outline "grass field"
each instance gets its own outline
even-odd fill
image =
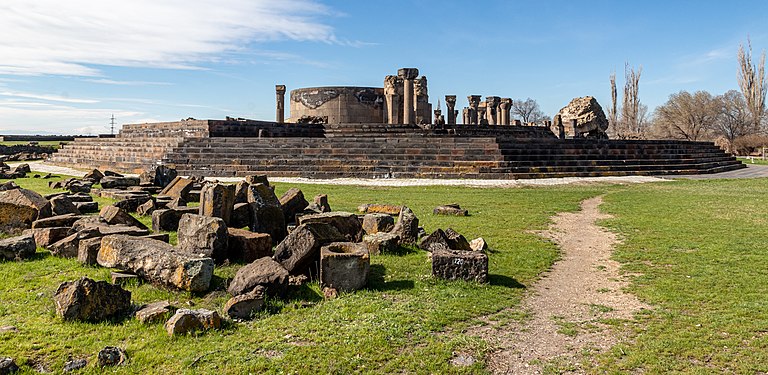
[[[768,160],[761,160],[763,159],[759,157],[751,158],[747,158],[739,157],[738,160],[739,160],[746,164],[767,165],[768,165]]]
[[[21,145],[25,145],[29,144],[29,141],[2,141],[4,142],[0,142],[0,145],[7,146]],[[60,145],[61,141],[39,141],[38,144],[40,146],[55,146],[57,149]]]
[[[115,373],[163,373],[483,373],[483,356],[490,348],[483,341],[460,333],[478,317],[517,304],[528,286],[557,259],[557,248],[529,231],[546,228],[552,214],[576,210],[581,199],[605,194],[603,209],[616,217],[603,223],[619,233],[624,240],[615,256],[629,272],[640,272],[630,290],[656,308],[638,317],[625,333],[631,339],[596,359],[595,372],[695,373],[768,371],[768,311],[765,297],[768,287],[768,256],[764,251],[768,225],[768,179],[753,180],[685,181],[635,185],[601,185],[503,189],[474,189],[449,187],[370,188],[310,185],[300,186],[307,197],[326,192],[333,210],[353,211],[359,204],[376,202],[409,205],[428,231],[452,226],[470,239],[481,235],[490,243],[490,281],[487,285],[433,280],[425,252],[413,249],[372,258],[372,275],[367,289],[332,300],[322,300],[317,283],[293,289],[287,301],[269,300],[269,309],[252,322],[227,325],[224,330],[170,339],[160,325],[145,326],[132,319],[99,324],[65,323],[56,317],[51,297],[59,283],[85,276],[108,281],[108,269],[85,267],[72,260],[55,258],[40,250],[37,259],[20,263],[0,262],[0,326],[15,325],[19,333],[0,333],[0,356],[13,356],[30,374],[36,365],[58,373],[68,358],[95,358],[95,353],[106,345],[125,347],[131,361]],[[142,285],[130,287],[135,305],[166,298],[178,307],[221,309],[227,298],[223,285],[241,265],[216,268],[216,290],[206,295],[193,295]],[[470,211],[471,217],[438,217],[431,214],[433,206],[457,202]],[[448,362],[456,353],[466,353],[479,360],[470,367],[454,367]],[[17,181],[22,186],[41,185],[44,180],[27,179]],[[80,373],[102,373],[91,365]],[[521,319],[524,314],[512,314],[498,319]],[[278,194],[290,186],[277,183]]]

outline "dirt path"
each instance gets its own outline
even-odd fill
[[[598,207],[602,202],[601,196],[582,201],[582,210],[575,213],[562,213],[553,218],[554,222],[548,231],[540,232],[542,236],[552,239],[560,248],[562,257],[542,279],[535,283],[524,300],[522,307],[531,317],[520,323],[513,323],[502,326],[492,321],[493,316],[483,319],[489,324],[470,330],[470,334],[476,334],[486,339],[496,350],[489,356],[487,365],[489,370],[496,374],[538,374],[543,372],[574,373],[583,373],[584,353],[605,352],[619,340],[615,333],[598,320],[611,318],[631,319],[634,313],[644,308],[649,308],[632,295],[621,291],[626,283],[619,274],[619,264],[609,259],[614,246],[618,241],[614,234],[594,224],[596,220],[611,217],[600,213]]]

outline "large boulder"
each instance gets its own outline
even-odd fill
[[[229,226],[235,228],[239,228],[250,227],[252,217],[252,213],[250,204],[246,203],[235,203],[230,220]]]
[[[227,258],[228,242],[228,235],[227,226],[221,218],[204,216],[192,214],[184,214],[180,220],[177,234],[178,236],[178,250],[198,256],[213,258],[216,262],[221,263]]]
[[[400,236],[401,244],[414,244],[418,240],[419,234],[419,220],[412,210],[406,206],[403,206],[394,227],[391,232]]]
[[[265,233],[258,233],[236,228],[228,228],[228,245],[227,258],[231,261],[240,261],[249,263],[263,257],[271,257],[273,254],[271,237]]]
[[[159,165],[149,169],[142,173],[139,177],[140,183],[145,184],[151,184],[160,188],[164,188],[170,184],[178,175],[176,169],[165,165]]]
[[[606,131],[608,129],[609,123],[603,110],[594,97],[588,96],[572,99],[568,105],[560,110],[556,116],[560,116],[562,122],[567,134],[579,138],[585,136],[592,138],[607,138]]]
[[[235,186],[235,201],[234,199],[235,204],[242,203],[248,203],[248,192],[250,184],[245,181],[239,181]]]
[[[264,299],[266,288],[258,286],[250,292],[233,297],[225,303],[224,310],[228,316],[234,319],[251,319],[255,313],[262,311],[265,305]]]
[[[235,187],[231,185],[216,183],[218,184],[208,184],[204,185],[201,191],[199,211],[199,215],[221,218],[229,226],[234,205],[235,195]]]
[[[267,293],[274,296],[284,296],[287,290],[289,279],[289,273],[282,265],[270,258],[261,258],[239,269],[228,287],[228,292],[234,296],[246,294],[258,287],[262,287],[266,288]]]
[[[58,215],[36,220],[32,224],[32,229],[42,228],[61,227],[65,227],[72,226],[76,222],[85,217],[77,215],[71,214],[65,214],[63,215]]]
[[[54,243],[68,236],[71,228],[69,227],[51,227],[47,228],[41,228],[29,229],[25,230],[23,234],[29,234],[34,236],[35,242],[39,246],[45,248]]]
[[[300,189],[294,187],[285,192],[280,198],[279,200],[284,216],[286,223],[292,223],[296,221],[296,215],[304,212],[304,211],[309,204]]]
[[[50,217],[52,213],[50,203],[41,195],[31,190],[20,188],[6,191],[0,192],[0,228],[29,228],[34,220]]]
[[[89,172],[85,174],[83,178],[86,179],[92,180],[98,183],[103,177],[105,177],[103,173],[97,169],[94,169]]]
[[[136,194],[129,197],[123,199],[112,204],[115,206],[123,209],[128,212],[137,212],[139,207],[149,201],[152,201],[152,197],[147,194]]]
[[[387,214],[377,213],[370,213],[363,216],[362,227],[366,234],[373,234],[381,232],[388,232],[392,230],[394,226],[394,219],[391,215]]]
[[[198,214],[199,210],[197,207],[179,207],[181,208],[163,209],[152,211],[152,230],[156,232],[163,231],[177,231],[178,229],[181,218],[184,214]]]
[[[221,319],[218,312],[204,309],[193,310],[185,309],[179,309],[165,324],[165,329],[170,336],[180,335],[198,331],[203,331],[211,329],[217,329],[221,327]]]
[[[80,211],[69,197],[65,195],[58,195],[60,196],[53,197],[50,201],[52,212],[54,215],[58,215],[71,214],[80,215]]]
[[[100,321],[127,313],[131,310],[131,293],[118,286],[102,281],[97,281],[84,277],[79,280],[61,283],[54,295],[55,306],[57,314],[67,321]]]
[[[320,251],[321,247],[334,242],[342,242],[346,241],[346,237],[337,230],[334,226],[323,223],[301,224],[293,230],[275,249],[273,259],[280,263],[290,274],[295,275],[308,273],[317,275],[317,267],[310,267],[315,263],[320,261]]]
[[[248,200],[252,213],[252,219],[251,230],[255,232],[266,233],[270,235],[275,243],[282,241],[285,237],[287,233],[286,222],[280,204],[279,200],[272,189],[267,185],[258,183],[256,184],[251,184],[248,189]]]
[[[50,250],[53,255],[66,258],[77,258],[79,254],[79,247],[80,241],[91,238],[101,237],[101,234],[97,228],[88,228],[73,234],[48,246],[47,249]]]
[[[187,199],[194,186],[194,180],[181,177],[176,177],[158,194],[162,196],[167,196],[173,198],[182,198]]]
[[[112,225],[116,225],[120,224],[125,225],[147,229],[147,227],[137,219],[132,216],[125,210],[121,208],[111,205],[107,205],[102,208],[99,214],[108,224]]]
[[[360,242],[362,239],[363,231],[361,222],[355,214],[347,212],[327,212],[329,213],[324,213],[300,216],[298,225],[307,224],[322,223],[334,226],[341,234],[345,236],[345,241],[350,242]]]
[[[443,279],[450,280],[457,280],[474,281],[483,283],[487,281],[488,275],[488,259],[487,255],[481,252],[473,251],[457,250],[437,249],[432,252],[432,272],[433,276]]]
[[[368,249],[370,255],[378,255],[386,253],[393,253],[398,250],[400,241],[399,235],[393,233],[381,232],[363,236],[363,244],[365,244]]]
[[[335,289],[339,292],[350,292],[362,288],[367,282],[370,266],[370,258],[368,250],[365,244],[359,243],[339,242],[323,246],[321,250],[320,275],[321,286]]]
[[[28,259],[34,256],[37,247],[33,235],[21,235],[23,236],[14,237],[0,240],[0,260],[21,260]]]
[[[180,289],[195,292],[208,291],[213,273],[214,263],[212,258],[196,257],[178,251],[170,244],[157,240],[120,235],[115,235],[102,238],[101,247],[96,260],[100,266],[128,270],[153,283],[163,285],[170,286]]]

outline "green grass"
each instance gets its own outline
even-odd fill
[[[738,160],[741,161],[746,164],[764,165],[768,165],[768,160],[762,160],[762,158],[758,157],[753,158],[751,159],[749,158],[739,157]]]
[[[6,146],[23,145],[28,145],[30,141],[2,141],[4,142],[0,142],[0,145]],[[39,141],[37,145],[42,146],[53,146],[58,149],[60,145],[61,141]],[[63,142],[66,143],[68,142]]]
[[[470,319],[516,305],[528,285],[557,258],[557,252],[552,243],[541,239],[528,231],[546,228],[550,217],[558,212],[576,210],[580,201],[599,192],[597,187],[517,189],[472,189],[439,187],[367,188],[307,185],[301,187],[308,198],[320,193],[326,193],[334,210],[353,210],[362,203],[406,204],[414,210],[427,230],[451,227],[471,238],[482,236],[490,243],[490,282],[486,284],[440,281],[432,277],[426,252],[412,249],[400,255],[373,256],[371,276],[366,289],[331,300],[323,300],[316,282],[291,290],[288,300],[270,300],[268,310],[252,322],[232,324],[221,330],[198,335],[169,338],[160,325],[144,326],[133,320],[96,324],[62,322],[55,314],[51,297],[59,283],[85,276],[108,281],[109,269],[85,267],[72,260],[53,257],[41,250],[35,260],[19,263],[8,262],[0,264],[0,275],[6,287],[0,289],[0,300],[10,302],[0,305],[0,325],[15,325],[20,333],[1,334],[0,354],[15,357],[26,370],[29,364],[43,364],[54,371],[60,370],[67,359],[86,357],[93,360],[95,352],[109,344],[126,348],[131,362],[115,371],[120,373],[169,372],[280,373],[286,371],[301,373],[405,372],[410,373],[483,373],[482,359],[488,347],[480,340],[460,333]],[[214,290],[204,296],[161,289],[149,285],[129,286],[135,305],[166,298],[178,307],[192,306],[220,310],[227,299],[225,284],[241,265],[217,267]],[[455,202],[470,210],[471,217],[440,217],[430,214],[435,205]],[[472,366],[456,368],[448,362],[456,351],[469,353],[480,360]],[[19,185],[39,184],[31,179],[18,180]],[[286,191],[289,185],[277,184],[278,194]],[[89,366],[85,373],[99,373],[99,369]],[[504,319],[517,319],[513,313]]]

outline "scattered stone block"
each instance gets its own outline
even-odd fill
[[[364,213],[375,213],[391,215],[399,215],[401,211],[403,206],[394,205],[386,204],[363,204],[358,207],[358,211]]]
[[[170,239],[170,234],[168,233],[153,233],[155,234],[150,234],[140,237],[144,238],[162,241],[162,242],[169,243]]]
[[[250,184],[244,181],[239,181],[235,186],[235,201],[234,199],[235,204],[244,203],[248,202],[247,195],[248,197],[248,191]]]
[[[447,249],[468,251],[472,249],[464,236],[450,228],[449,228],[444,231],[440,229],[435,230],[433,233],[426,237],[419,243],[419,248],[428,251],[434,251],[438,249]]]
[[[166,204],[166,208],[180,208],[187,207],[187,201],[185,198],[181,197],[177,197],[175,198],[174,198]],[[199,207],[198,209],[197,213],[199,213]]]
[[[270,184],[266,175],[250,175],[245,177],[245,182],[249,184],[249,185],[262,184],[266,186],[270,186]]]
[[[99,214],[108,224],[113,225],[121,224],[140,228],[147,229],[145,225],[132,216],[125,210],[121,208],[111,205],[107,205],[102,208]]]
[[[19,368],[13,359],[9,357],[2,357],[4,358],[0,358],[0,375],[12,374],[18,372]]]
[[[189,179],[181,177],[175,177],[158,195],[167,196],[173,198],[187,198],[189,193],[192,189],[194,185],[194,180]]]
[[[432,252],[432,274],[436,277],[448,280],[459,280],[474,281],[482,283],[486,282],[488,277],[488,256],[482,252],[458,250],[437,249]]]
[[[341,242],[346,241],[346,237],[339,232],[334,226],[322,223],[314,223],[300,225],[293,230],[275,249],[273,259],[280,263],[292,275],[307,273],[312,264],[319,261],[319,254],[321,247],[334,242]]]
[[[170,336],[180,335],[198,331],[203,331],[211,329],[217,329],[221,327],[221,319],[217,312],[204,309],[193,310],[185,309],[179,309],[165,324],[165,328]]]
[[[486,242],[483,237],[479,237],[469,242],[469,245],[472,251],[484,251],[488,249],[488,246]]]
[[[205,216],[221,218],[225,224],[229,225],[234,204],[235,192],[235,187],[232,185],[220,184],[208,184],[204,185],[201,191],[199,214]]]
[[[75,207],[76,207],[79,212],[84,214],[89,213],[95,213],[99,212],[99,206],[97,202],[74,202]]]
[[[159,165],[149,169],[141,174],[139,177],[141,183],[152,184],[161,188],[164,188],[170,184],[178,175],[177,169],[163,165]]]
[[[114,235],[103,238],[97,260],[98,264],[105,267],[116,268],[131,271],[151,283],[169,286],[184,290],[195,292],[208,291],[213,273],[214,263],[212,258],[193,257],[188,254],[179,252],[171,245],[161,241],[143,238],[139,238],[122,235]]]
[[[230,227],[237,228],[249,227],[251,223],[252,216],[251,207],[248,203],[235,203],[230,220]]]
[[[55,197],[50,200],[51,207],[53,215],[60,215],[69,214],[80,215],[80,211],[78,209],[68,196],[64,195],[60,195]]]
[[[98,366],[101,367],[109,367],[121,365],[127,360],[127,356],[124,350],[117,347],[107,346],[98,352],[97,356]]]
[[[314,197],[312,203],[307,206],[305,212],[310,213],[326,213],[332,211],[330,206],[328,202],[328,198],[326,194],[319,194]]]
[[[464,236],[457,232],[451,228],[447,228],[445,231],[445,235],[448,241],[449,248],[455,250],[464,250],[468,251],[472,249],[469,243]]]
[[[35,220],[32,224],[33,229],[43,228],[62,227],[70,227],[77,221],[83,218],[83,216],[72,214],[63,214],[65,215],[60,215],[49,217],[43,219]]]
[[[228,300],[224,307],[224,310],[228,316],[234,319],[242,319],[244,320],[252,318],[254,314],[263,310],[265,305],[264,300],[266,288],[257,285],[254,289],[247,293],[236,296]]]
[[[275,243],[282,241],[285,237],[287,233],[285,219],[280,204],[279,200],[272,189],[268,185],[262,184],[250,184],[248,192],[248,201],[251,207],[252,215],[251,230],[255,232],[269,233]]]
[[[296,221],[296,215],[303,213],[305,209],[309,204],[305,198],[301,190],[297,188],[291,188],[282,195],[279,199],[286,223],[292,223]]]
[[[36,251],[36,245],[34,236],[28,234],[0,240],[0,260],[7,260],[18,261],[32,258]]]
[[[98,229],[92,228],[82,230],[66,237],[48,246],[47,249],[50,250],[53,255],[66,258],[77,258],[79,254],[79,245],[80,241],[91,238],[100,237],[101,235]]]
[[[399,235],[393,233],[381,232],[363,236],[363,244],[365,244],[368,249],[370,255],[379,255],[385,253],[394,253],[399,247],[400,240]]]
[[[110,276],[113,284],[123,286],[129,284],[138,284],[140,280],[138,275],[126,273],[118,272],[111,272]]]
[[[101,243],[102,237],[95,237],[84,239],[79,241],[78,248],[77,258],[80,263],[88,265],[96,265],[98,253],[101,247]]]
[[[121,174],[110,170],[105,170],[104,172],[104,176],[113,177],[125,177]]]
[[[350,292],[362,288],[367,282],[370,266],[370,258],[368,250],[364,244],[347,242],[337,242],[322,247],[321,251],[320,272],[320,281],[322,286],[333,288],[340,292]]]
[[[71,182],[67,183],[57,188],[64,188],[73,193],[90,193],[92,189],[92,183],[85,181],[76,180]],[[55,185],[54,183],[54,188],[56,188]]]
[[[152,213],[152,228],[154,232],[167,231],[177,231],[179,226],[179,222],[184,214],[196,214],[200,211],[195,207],[188,208],[178,208],[157,210]]]
[[[171,304],[167,301],[159,301],[142,306],[135,314],[136,319],[145,324],[149,324],[167,320],[172,310]]]
[[[57,314],[66,321],[102,321],[128,312],[131,308],[131,293],[118,286],[102,281],[95,281],[86,277],[77,280],[62,283],[54,294],[54,298]]]
[[[66,362],[65,363],[63,369],[64,372],[69,372],[77,370],[86,367],[88,363],[87,359],[74,359]]]
[[[26,189],[21,188],[0,192],[0,228],[29,228],[33,221],[51,216],[52,212],[49,201],[36,192]]]
[[[257,233],[246,230],[234,228],[228,228],[228,245],[227,258],[233,261],[240,261],[250,263],[262,257],[271,257],[273,254],[271,237],[265,233]]]
[[[199,256],[212,258],[219,263],[227,259],[228,243],[228,234],[227,227],[223,219],[216,217],[210,217],[192,214],[184,214],[180,220],[177,234],[178,236],[178,247],[180,251]]]
[[[98,182],[104,177],[105,177],[103,173],[97,169],[93,169],[93,170],[85,174],[83,178],[92,180]]]
[[[281,264],[270,258],[264,257],[257,260],[239,269],[228,287],[228,292],[234,296],[246,294],[258,287],[266,288],[266,292],[270,295],[275,296],[284,296],[287,290],[289,278],[289,273]]]
[[[108,176],[104,176],[100,181],[101,187],[107,189],[116,188],[120,188],[124,189],[130,186],[138,186],[140,182],[138,177],[126,177]]]
[[[23,234],[30,234],[34,236],[35,241],[36,245],[41,247],[46,248],[50,245],[66,237],[70,234],[70,227],[51,227],[49,228],[42,228],[28,229],[23,232]]]
[[[391,215],[387,214],[377,213],[368,213],[363,218],[362,227],[366,234],[373,234],[381,232],[388,232],[392,230],[394,226],[394,219]]]
[[[327,212],[329,213],[324,213],[300,216],[298,225],[307,224],[322,223],[334,226],[341,234],[345,236],[345,241],[352,242],[359,242],[362,240],[363,230],[359,219],[356,214],[345,212]]]
[[[139,215],[144,216],[151,215],[155,210],[156,209],[156,205],[154,201],[150,199],[144,203],[139,206],[138,206],[136,211]]]
[[[0,191],[6,191],[21,188],[13,181],[8,181],[0,185]]]
[[[437,215],[458,216],[468,216],[468,211],[463,209],[457,204],[449,204],[447,205],[442,205],[437,207],[433,210],[433,214]]]
[[[132,197],[126,198],[116,202],[112,205],[121,208],[128,212],[136,212],[138,209],[138,207],[153,199],[150,195],[139,195]]]
[[[401,239],[401,244],[413,244],[418,241],[419,227],[419,220],[412,210],[406,206],[403,206],[400,212],[392,232],[399,235]]]

